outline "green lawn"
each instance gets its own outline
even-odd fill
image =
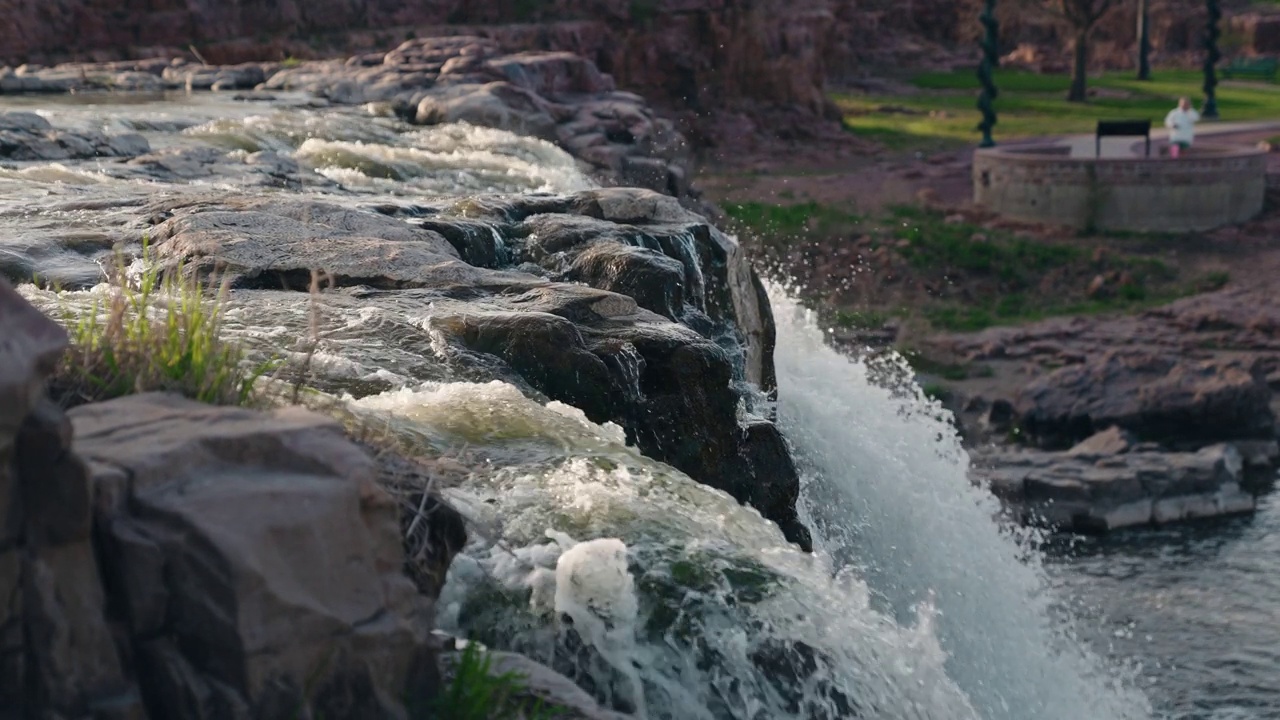
[[[996,72],[998,123],[994,131],[997,140],[1092,132],[1098,119],[1149,118],[1157,128],[1178,97],[1187,94],[1198,106],[1202,99],[1200,72],[1172,70],[1157,71],[1152,82],[1135,81],[1132,72],[1117,72],[1090,79],[1090,86],[1103,92],[1086,103],[1069,103],[1064,99],[1070,81],[1066,75],[1042,75],[1024,71],[1002,70]],[[922,92],[916,95],[882,96],[838,94],[833,97],[845,113],[844,126],[856,134],[873,139],[895,149],[940,149],[975,142],[980,136],[976,127],[981,118],[975,104],[979,85],[973,71],[922,73],[911,80]],[[1280,85],[1251,81],[1221,81],[1217,95],[1222,121],[1280,120]]]

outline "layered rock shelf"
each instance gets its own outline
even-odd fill
[[[989,448],[973,452],[973,478],[989,486],[1020,521],[1080,532],[1094,532],[1253,512],[1256,507],[1256,493],[1270,483],[1267,477],[1280,457],[1280,448],[1274,440],[1215,444],[1193,452],[1170,452],[1153,443],[1139,443],[1128,433],[1114,426],[1065,451],[1047,452],[1024,448]]]
[[[501,196],[446,200],[434,205],[383,208],[386,214],[308,200],[225,196],[158,202],[143,214],[158,224],[150,231],[156,259],[171,269],[220,277],[246,302],[254,291],[293,291],[297,302],[336,308],[384,308],[398,315],[430,317],[430,329],[415,329],[429,347],[431,331],[443,334],[448,348],[434,347],[475,380],[507,380],[533,395],[572,404],[596,422],[616,422],[645,454],[669,463],[698,480],[726,491],[779,524],[788,538],[808,548],[808,535],[794,513],[799,477],[782,436],[767,416],[739,416],[754,387],[772,392],[774,327],[762,286],[736,243],[671,197],[643,190],[614,188],[563,196]],[[308,293],[316,269],[330,290],[315,297]]]
[[[496,42],[480,37],[458,36],[410,40],[391,51],[328,61],[252,63],[222,67],[189,62],[154,60],[0,69],[0,93],[224,91],[250,102],[283,91],[305,92],[320,102],[338,105],[380,104],[408,121],[426,125],[459,121],[554,141],[584,163],[603,182],[651,189],[678,197],[690,196],[691,148],[669,120],[658,116],[641,96],[617,90],[614,80],[585,58],[566,52],[505,52]],[[150,149],[135,135],[110,140],[95,136],[78,141],[70,133],[56,132],[37,115],[10,115],[0,126],[0,157],[23,159],[142,155]]]

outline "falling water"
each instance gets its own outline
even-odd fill
[[[939,613],[934,626],[942,649],[947,655],[946,671],[988,720],[1119,719],[1149,717],[1151,712],[1143,695],[1126,687],[1073,637],[1068,622],[1054,614],[1037,555],[993,520],[999,509],[990,495],[966,481],[967,459],[955,430],[942,411],[913,385],[891,389],[872,382],[868,366],[831,350],[813,316],[776,285],[769,290],[778,327],[776,359],[779,382],[779,418],[804,473],[803,514],[814,529],[819,551],[838,565],[855,565],[881,605],[900,618],[917,603],[930,601]]]

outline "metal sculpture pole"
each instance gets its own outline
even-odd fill
[[[1203,66],[1204,74],[1204,82],[1205,102],[1203,107],[1202,116],[1206,118],[1219,118],[1217,105],[1215,89],[1218,83],[1216,76],[1216,64],[1222,57],[1218,47],[1218,40],[1220,36],[1219,23],[1221,16],[1218,0],[1207,0],[1208,22],[1205,33],[1204,42],[1206,53]]]
[[[983,57],[978,70],[978,77],[982,87],[982,91],[976,106],[981,110],[983,118],[978,127],[982,132],[983,137],[979,147],[991,147],[995,145],[991,132],[997,121],[993,103],[998,96],[998,90],[994,83],[993,72],[999,63],[998,42],[998,22],[995,16],[995,0],[985,0],[985,8],[979,19],[986,30],[982,43]]]
[[[1140,0],[1137,20],[1138,24],[1137,31],[1138,38],[1137,47],[1138,56],[1137,79],[1144,81],[1151,80],[1151,73],[1149,60],[1150,48],[1149,23],[1149,0]]]

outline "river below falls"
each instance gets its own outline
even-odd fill
[[[1260,499],[1257,514],[1153,530],[1126,531],[1099,538],[1060,537],[1045,549],[1045,567],[1056,589],[1074,601],[1082,635],[1103,653],[1141,663],[1140,676],[1154,705],[1176,718],[1190,720],[1248,720],[1280,717],[1280,499],[1274,494]]]
[[[871,609],[851,604],[872,655],[919,642],[921,647],[895,657],[905,665],[944,653],[946,675],[972,702],[978,718],[1107,720],[1149,716],[1187,720],[1280,719],[1280,499],[1264,497],[1255,516],[1095,538],[1052,537],[1037,551],[1015,541],[991,521],[992,502],[967,486],[964,457],[946,420],[915,391],[907,398],[872,386],[863,367],[823,347],[822,334],[784,290],[770,290],[779,319],[779,416],[806,475],[805,513],[818,532],[821,561],[792,578],[811,593],[809,610],[839,601],[822,571],[841,578],[853,571]],[[142,133],[157,151],[209,146],[229,152],[231,171],[206,178],[148,177],[146,167],[123,171],[116,160],[0,163],[0,269],[18,282],[40,273],[70,287],[93,285],[106,252],[139,233],[130,210],[151,197],[213,188],[302,193],[345,204],[412,201],[421,195],[578,190],[592,186],[569,155],[543,142],[470,127],[414,128],[371,108],[320,108],[298,97],[251,105],[213,95],[160,97],[0,97],[0,111],[37,111],[59,128]],[[520,404],[507,392],[458,383],[417,392],[389,366],[407,360],[362,353],[359,321],[352,315],[344,356],[320,359],[406,387],[366,403],[374,411],[411,410],[421,415],[445,394],[464,393],[448,402]],[[242,172],[244,153],[266,150],[297,161],[302,183],[286,189],[254,185],[257,177]],[[242,340],[272,343],[293,325],[270,313],[270,302],[234,309],[231,326]],[[972,717],[967,709],[947,705],[950,690],[903,689],[902,717]],[[672,487],[686,487],[630,456],[597,428],[564,432],[590,435],[590,451],[636,467]],[[726,543],[767,545],[781,536],[745,515]],[[558,467],[549,476],[582,494],[586,479]],[[759,561],[766,565],[791,556],[776,553]],[[880,613],[901,627],[883,629]],[[540,410],[524,407],[526,423]],[[828,628],[847,628],[832,616]]]

